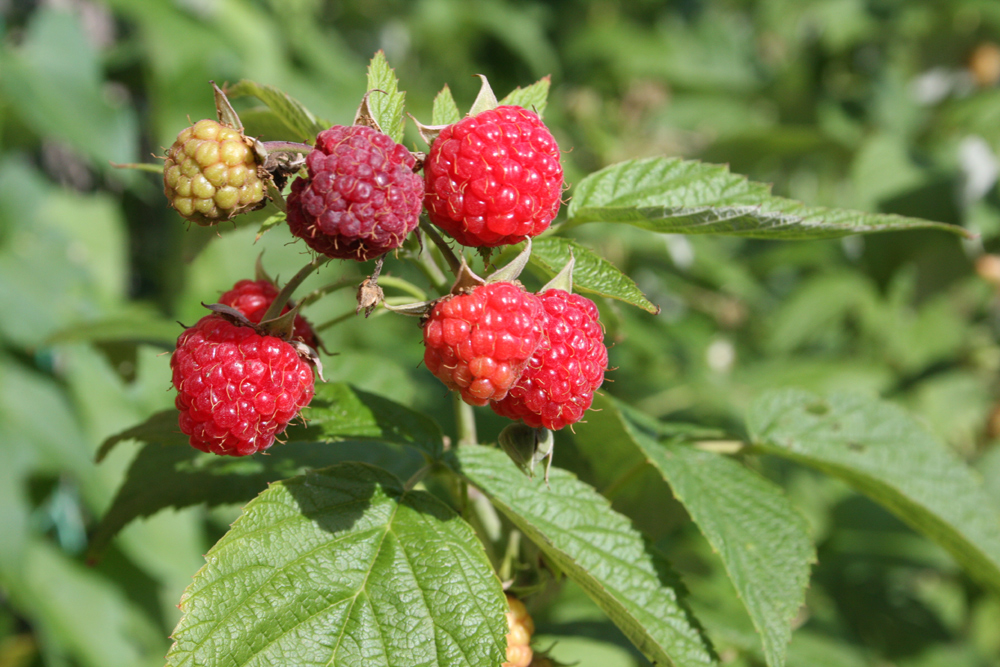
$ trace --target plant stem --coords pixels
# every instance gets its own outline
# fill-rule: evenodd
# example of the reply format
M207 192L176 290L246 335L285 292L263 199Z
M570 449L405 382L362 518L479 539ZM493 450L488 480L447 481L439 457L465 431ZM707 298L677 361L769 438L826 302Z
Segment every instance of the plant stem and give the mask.
M407 480L404 485L404 491L411 491L427 474L431 470L432 466L428 464L422 467Z
M461 397L460 393L456 391L452 393L456 419L456 428L458 436L457 446L466 445L478 444L475 416L472 406L464 402Z
M419 301L425 301L428 295L422 290L408 281L403 279L390 276L380 276L379 281L379 286L394 288L412 296Z
M301 269L283 287L275 299L270 305L261 320L266 321L278 317L293 293L310 274L324 264L330 261L329 257L319 255Z
M431 224L425 218L421 218L420 223L420 228L432 241L438 248L448 265L454 275L457 275L461 267L461 263L450 246L445 241Z
M318 301L320 298L344 288L353 286L357 284L358 278L353 277L349 278L344 278L335 282L325 285L308 294L297 302L303 307Z
M427 247L423 247L419 255L415 256L411 260L424 275L428 280L439 295L444 295L448 293L450 289L450 284L446 277L431 255Z
M358 314L356 310L350 310L339 316L333 318L323 323L313 327L314 331L318 333L332 327L353 317Z

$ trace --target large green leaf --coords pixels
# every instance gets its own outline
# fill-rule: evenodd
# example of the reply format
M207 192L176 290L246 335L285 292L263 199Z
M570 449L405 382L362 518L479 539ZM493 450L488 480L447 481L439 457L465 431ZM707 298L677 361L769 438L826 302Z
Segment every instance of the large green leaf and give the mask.
M274 86L260 84L253 81L244 79L231 86L226 87L225 92L229 97L252 96L257 98L265 104L275 115L282 122L295 133L297 140L309 143L313 143L317 134L330 127L329 123L315 116L299 102Z
M776 239L801 239L837 237L850 234L921 228L939 229L969 236L968 232L961 227L894 215L814 207L772 195L769 186L749 181L745 177L730 173L727 167L673 158L660 157L622 162L605 168L583 179L574 189L568 212L570 225L592 222L626 223L656 232L698 234L708 233Z
M682 588L666 562L623 517L612 510L606 499L565 471L552 468L548 485L539 476L530 480L500 450L479 446L463 446L446 453L445 462L459 474L476 486L569 577L576 582L629 638L644 655L654 662L685 666L714 664L713 653L682 601Z
M369 95L367 103L371 114L379 124L383 132L393 138L397 143L403 140L403 116L405 97L405 93L399 91L397 78L394 71L388 64L384 52L378 51L371 60L368 69L368 87Z
M841 478L944 547L978 580L1000 592L1000 517L980 481L956 456L901 408L865 395L843 393L824 398L806 391L790 389L766 393L751 405L747 421L753 444L762 451L795 460Z
M573 283L576 290L595 294L620 300L652 313L658 313L660 309L646 298L633 281L612 264L581 244L562 237L550 236L532 241L531 262L540 267L551 277L560 271L569 261L571 256L575 259L573 274Z
M784 664L787 645L791 637L791 624L804 602L810 564L815 561L815 552L808 536L806 522L792 507L780 488L730 458L694 448L681 437L661 440L657 423L604 396L597 396L594 402L595 411L579 429L578 442L587 445L587 432L594 424L606 438L610 427L616 440L628 442L663 477L721 560L761 639L768 665L775 667Z
M506 630L504 593L472 529L436 498L423 491L405 491L399 480L381 469L361 464L342 464L274 484L248 505L230 530L207 554L206 563L180 601L184 616L173 634L175 643L167 657L168 665L238 666L267 664L340 666L373 665L400 667L418 665L446 667L497 665L503 662Z

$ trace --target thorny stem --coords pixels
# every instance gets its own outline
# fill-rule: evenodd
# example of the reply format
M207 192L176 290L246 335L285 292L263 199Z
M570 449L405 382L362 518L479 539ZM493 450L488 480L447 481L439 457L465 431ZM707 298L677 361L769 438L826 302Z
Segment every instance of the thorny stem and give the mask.
M420 228L432 241L439 249L453 274L457 275L461 267L461 263L453 250L430 223L425 218L421 218L420 223Z
M319 255L306 265L285 284L275 299L270 305L261 320L266 321L278 317L293 293L310 274L324 264L330 261L329 257Z

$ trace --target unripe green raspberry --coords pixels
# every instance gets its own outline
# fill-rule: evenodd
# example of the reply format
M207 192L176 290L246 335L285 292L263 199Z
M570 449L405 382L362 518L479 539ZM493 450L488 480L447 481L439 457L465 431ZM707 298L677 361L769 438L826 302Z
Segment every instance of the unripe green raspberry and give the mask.
M164 168L164 192L170 203L182 217L203 226L210 226L229 219L241 213L257 208L264 198L264 184L258 173L257 158L249 143L239 131L213 120L205 119L182 131L167 152Z

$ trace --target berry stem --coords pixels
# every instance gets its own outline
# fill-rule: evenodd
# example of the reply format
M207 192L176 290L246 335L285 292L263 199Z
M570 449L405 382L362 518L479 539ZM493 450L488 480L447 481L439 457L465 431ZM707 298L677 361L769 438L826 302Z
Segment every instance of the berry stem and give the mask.
M283 141L270 141L262 143L263 148L269 153L273 153L277 152L307 154L313 150L313 146L303 143Z
M278 317L294 292L311 273L324 264L330 261L329 257L319 255L305 266L283 286L281 290L262 317L262 321L266 321Z
M314 331L318 333L332 327L353 317L358 314L354 308L348 311L327 321L313 327Z
M443 272L431 255L428 247L424 246L421 250L418 255L413 256L412 260L417 267L424 275L438 294L443 295L447 294L450 290L450 284Z
M313 303L325 296L347 287L352 287L356 285L358 280L355 276L351 278L344 278L335 282L323 286L317 289L303 297L298 302L301 308Z
M452 393L455 410L456 426L458 438L457 445L473 445L478 443L476 427L475 414L472 406L462 400L460 393L456 391Z
M404 279L388 276L379 276L379 286L394 288L412 296L419 301L423 301L427 300L427 294L417 286Z
M461 263L452 249L429 222L426 218L422 218L419 223L421 228L439 249L453 274L457 275L461 267Z

